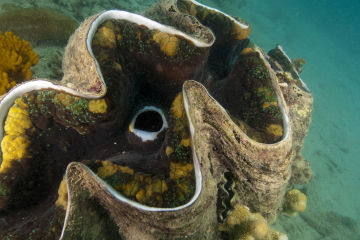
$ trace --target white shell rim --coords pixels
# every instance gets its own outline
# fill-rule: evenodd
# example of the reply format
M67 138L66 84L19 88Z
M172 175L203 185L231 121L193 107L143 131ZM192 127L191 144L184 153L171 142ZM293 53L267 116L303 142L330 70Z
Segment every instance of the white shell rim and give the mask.
M142 142L150 141L154 141L157 137L160 132L161 132L166 128L168 128L168 124L164 115L164 114L161 109L153 106L146 106L144 107L136 113L132 120L130 124L130 127L132 131L137 137L141 138ZM145 131L134 128L135 122L137 118L141 113L145 112L147 111L154 111L158 113L161 116L163 124L160 130L156 132L153 132Z
M191 0L193 3L203 7L214 11L222 14L230 19L235 22L235 24L239 25L242 29L248 29L250 26L240 22L231 16L215 8L210 7L200 3L194 0Z
M311 91L308 87L306 83L303 81L298 72L295 68L296 67L292 66L292 69L295 73L300 81L301 85L300 87L305 91L309 93L311 93ZM292 62L290 58L286 53L281 45L277 45L276 48L278 48L281 52L287 59L290 64L293 65L291 64Z

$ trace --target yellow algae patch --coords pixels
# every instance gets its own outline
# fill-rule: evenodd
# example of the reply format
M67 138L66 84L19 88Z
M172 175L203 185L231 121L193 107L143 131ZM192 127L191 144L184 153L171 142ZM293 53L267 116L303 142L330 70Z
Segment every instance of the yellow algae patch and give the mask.
M271 124L266 128L266 132L276 137L281 137L283 134L283 127L281 125L277 124Z
M105 100L106 99L97 99L95 100L90 100L89 103L88 108L90 112L97 113L106 113L107 109L107 104Z
M145 201L145 191L144 189L140 189L136 194L136 197L137 201L141 203Z
M174 118L175 119L173 129L173 131L178 133L179 134L184 138L187 138L187 132L183 130L185 130L187 126L187 119L185 111L185 109L183 101L183 97L182 93L179 93L173 101L172 105L170 109L170 113L173 119Z
M161 180L161 192L163 193L168 190L168 188L167 184L165 180Z
M160 32L158 32L153 35L153 40L160 45L160 50L166 54L167 56L171 57L175 55L177 51L178 47L178 43L179 39L176 37L166 33Z
M10 108L5 122L4 129L6 134L16 136L20 135L24 135L27 129L29 129L32 127L32 123L28 112L28 105L20 98L15 100L15 104Z
M185 183L181 183L177 185L179 189L180 189L184 192L182 193L190 193L191 191L191 185L187 182L183 182Z
M265 102L262 104L262 108L265 109L270 107L273 106L277 107L278 106L278 102L277 101L273 101L271 102Z
M146 188L146 196L147 198L151 197L152 193L152 185L147 185Z
M58 191L58 198L55 204L58 207L62 207L66 212L67 208L68 194L65 179L63 179L60 184Z
M197 12L195 4L191 4L189 11L189 14L193 16L196 16Z
M152 182L152 191L155 193L163 193L167 190L167 186L166 182L159 179L157 179Z
M268 108L273 109L274 107L278 107L278 103L276 93L271 89L267 87L259 87L256 91L257 96L260 98L261 98L261 106L262 110L266 111L270 111L269 110Z
M136 33L138 40L141 40L141 33L142 32L138 31Z
M170 162L170 179L177 179L185 177L187 177L191 174L193 170L193 165L190 163L186 163L188 164Z
M251 48L244 48L241 52L242 55L245 55L253 52L255 51Z
M156 179L151 185L152 185L152 189L154 193L162 193L161 185L161 181L160 179Z
M4 131L5 129L5 135L2 140L1 144L2 154L2 163L0 168L0 172L4 172L6 169L11 167L12 161L16 160L19 161L23 158L27 157L27 149L30 143L28 136L26 134L26 130L30 129L32 126L28 111L28 105L20 98L15 100L15 104L9 109L9 112L5 122Z
M259 87L257 90L257 94L261 94L263 96L268 98L269 97L273 96L273 94L272 90L266 87Z
M116 69L121 72L122 72L123 69L122 68L121 64L117 63L118 62L113 62L115 69Z
M135 196L138 191L140 186L140 182L135 180L133 180L125 184L121 184L120 186L115 186L115 188L120 190L127 196Z
M54 102L58 102L67 107L70 107L71 105L74 101L78 101L79 99L79 97L75 97L65 93L60 93L56 94L54 98Z
M12 161L16 160L20 160L20 159L25 157L27 152L27 149L30 143L29 139L25 136L6 135L3 139L1 143L1 147L3 152L3 161L0 168L0 172L4 172L4 170L11 167L11 165Z
M237 40L241 40L246 39L249 35L251 31L250 26L246 27L246 28L234 23L233 26L232 30L232 34Z
M117 41L120 42L122 41L122 36L119 34L117 34L116 37Z
M131 175L135 174L134 173L134 170L133 170L128 167L120 166L113 163L109 161L102 161L102 167L98 168L97 173L97 175L101 178L105 178L113 175L117 172L119 171L123 173L127 173Z
M105 26L98 29L98 30L94 38L94 44L98 45L102 47L111 48L115 48L116 46L116 37L114 31L110 28Z
M182 118L184 115L185 114L184 109L183 97L182 93L179 93L174 100L171 107L171 112L174 118Z
M169 157L171 153L175 152L174 151L174 150L171 146L167 146L165 150L166 155Z
M191 142L189 138L185 138L181 140L180 144L185 147L189 147Z

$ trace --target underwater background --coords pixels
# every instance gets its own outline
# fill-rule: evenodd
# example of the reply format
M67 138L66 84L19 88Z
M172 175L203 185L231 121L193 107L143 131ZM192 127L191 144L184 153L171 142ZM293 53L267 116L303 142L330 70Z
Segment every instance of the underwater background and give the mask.
M231 1L218 0L200 2L219 9L229 14L238 16L247 21L253 30L249 38L266 51L280 44L291 58L304 58L306 62L301 76L313 93L314 107L311 126L305 142L303 153L306 159L310 161L315 176L307 186L296 186L308 195L308 206L306 211L295 218L279 216L274 228L288 234L289 239L299 240L334 239L360 239L360 149L359 144L360 124L360 70L360 44L360 1L350 0L306 0L302 1L288 0L236 0ZM91 15L106 9L121 9L138 12L150 6L153 1L148 0L10 0L0 0L0 30L5 28L3 18L16 18L16 14L24 14L21 8L41 8L41 14L53 14L46 22L34 19L25 23L12 21L12 25L21 25L23 30L31 33L28 37L34 49L40 56L40 62L33 68L34 76L61 79L61 58L68 37L82 20ZM60 35L58 31L51 31L55 28L61 28ZM54 12L62 12L57 16ZM59 22L65 23L59 26Z

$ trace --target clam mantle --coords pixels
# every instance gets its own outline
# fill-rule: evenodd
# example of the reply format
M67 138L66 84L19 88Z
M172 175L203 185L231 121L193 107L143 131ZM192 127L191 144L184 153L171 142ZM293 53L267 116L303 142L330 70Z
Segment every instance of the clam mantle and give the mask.
M312 95L280 45L266 54L249 40L250 27L242 20L191 0L163 0L140 15L118 10L106 11L86 19L70 38L63 59L64 78L59 82L43 79L35 79L16 86L3 96L0 103L0 118L1 124L0 211L6 227L0 229L0 236L21 239L234 239L241 237L255 237L265 239L286 238L268 227L266 221L271 222L282 209L286 191L296 183L306 183L311 177L311 170L308 163L300 154L310 122L312 110ZM264 229L260 232L242 229L237 211L244 212L258 224L253 228Z

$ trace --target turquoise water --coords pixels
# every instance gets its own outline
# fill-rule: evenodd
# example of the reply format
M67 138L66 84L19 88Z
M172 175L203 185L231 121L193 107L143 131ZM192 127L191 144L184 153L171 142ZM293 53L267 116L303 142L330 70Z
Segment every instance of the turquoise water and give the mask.
M303 70L302 77L312 91L314 98L314 108L311 127L306 140L303 152L305 157L310 161L315 175L314 179L306 186L309 202L308 209L294 221L281 218L282 225L291 239L360 239L360 195L359 191L360 177L359 144L360 124L360 113L359 109L360 95L359 61L360 47L358 40L360 36L360 3L356 1L310 1L279 0L275 1L244 1L235 11L230 4L226 6L227 10L244 18L249 22L253 30L251 37L255 42L266 50L270 49L275 43L280 43L291 57L304 57L307 62Z
M290 239L330 239L360 239L360 195L359 191L360 177L360 150L359 146L360 122L360 76L360 63L358 59L360 52L360 14L360 1L313 1L277 0L275 1L241 1L237 8L233 8L234 4L223 6L226 10L247 20L253 28L251 39L266 50L272 48L274 44L280 43L291 57L304 57L307 62L304 67L302 77L312 91L314 98L314 108L311 127L306 140L303 154L311 163L315 176L311 182L306 186L308 197L308 209L294 220L280 218L281 224Z
M310 162L315 175L311 182L305 186L298 186L308 194L308 209L293 219L281 215L274 227L288 234L290 240L315 240L322 239L331 240L360 239L360 138L360 63L359 59L360 53L360 1L320 0L313 1L277 0L272 1L260 0L215 1L200 1L230 14L238 16L246 20L252 28L250 39L266 51L270 50L277 44L281 44L289 56L293 58L305 58L306 62L302 74L303 79L311 90L314 97L314 108L310 130L306 139L303 154ZM152 1L95 1L62 0L36 1L25 0L7 1L0 0L0 4L11 3L11 8L36 6L60 9L65 13L80 21L87 17L104 9L121 8L136 11L144 9ZM37 76L46 76L45 72L39 72ZM3 7L2 12L7 11L8 7Z

